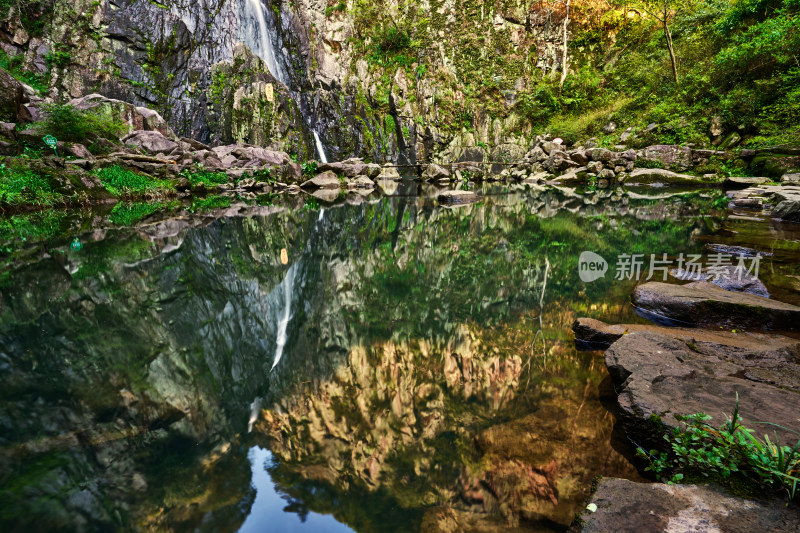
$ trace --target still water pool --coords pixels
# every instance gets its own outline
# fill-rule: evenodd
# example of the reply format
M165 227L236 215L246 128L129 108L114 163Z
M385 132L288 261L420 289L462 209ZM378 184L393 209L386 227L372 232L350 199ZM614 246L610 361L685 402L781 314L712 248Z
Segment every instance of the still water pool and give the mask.
M44 237L6 244L0 308L0 528L4 531L436 531L448 529L563 531L584 503L598 474L640 479L629 460L631 444L616 436L601 353L576 351L569 327L581 315L614 322L640 321L628 303L635 280L615 281L612 273L590 284L579 281L577 265L581 251L593 251L613 264L620 253L700 253L714 240L764 246L756 237L766 229L732 229L719 193L592 192L552 188L487 189L482 203L455 209L441 208L425 194L406 194L401 186L395 196L352 198L338 206L291 200L299 205L237 206L212 214L153 216L130 228L115 228L105 213L47 213L37 227L55 228ZM797 235L786 233L765 265L771 290L794 294ZM70 246L76 235L84 246Z

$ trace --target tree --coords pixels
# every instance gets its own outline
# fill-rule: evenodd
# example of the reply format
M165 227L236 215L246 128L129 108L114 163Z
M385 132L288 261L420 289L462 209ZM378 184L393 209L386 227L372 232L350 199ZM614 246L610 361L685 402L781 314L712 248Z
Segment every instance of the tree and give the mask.
M654 0L652 1L644 1L634 2L633 6L642 10L654 18L661 23L664 35L671 62L673 75L676 86L679 85L679 78L677 64L670 26L670 22L674 17L679 8L676 0ZM684 2L682 7L688 4Z

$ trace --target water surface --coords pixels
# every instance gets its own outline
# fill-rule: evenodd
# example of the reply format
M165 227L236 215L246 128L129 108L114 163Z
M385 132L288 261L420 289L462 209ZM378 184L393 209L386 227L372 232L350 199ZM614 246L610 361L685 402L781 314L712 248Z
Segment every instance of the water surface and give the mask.
M577 262L581 251L592 250L613 262L618 253L700 253L709 240L736 239L717 192L633 195L620 191L581 193L553 188L492 188L481 203L456 209L440 208L429 196L401 187L394 196L349 197L336 205L288 199L286 205L238 206L205 215L152 216L127 229L115 229L104 212L64 214L36 239L6 238L0 305L0 493L3 530L342 531L432 531L445 527L563 531L583 504L597 474L640 479L614 429L614 418L599 397L606 374L601 353L576 351L569 326L581 315L616 322L640 321L628 303L634 281L615 281L611 275L587 285L578 279ZM797 251L789 244L765 266L786 270ZM769 287L791 296L791 271L783 271ZM288 265L280 262L281 249L287 249ZM76 235L83 247L69 246Z

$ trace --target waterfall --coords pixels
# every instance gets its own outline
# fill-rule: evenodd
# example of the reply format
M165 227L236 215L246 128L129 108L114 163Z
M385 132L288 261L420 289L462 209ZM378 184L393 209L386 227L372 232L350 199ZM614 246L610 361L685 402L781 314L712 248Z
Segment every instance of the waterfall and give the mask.
M266 20L265 9L261 0L244 0L244 8L243 12L245 21L241 28L243 41L254 54L264 60L271 74L280 82L288 86L288 78L278 63Z
M313 130L313 134L318 154L320 158L321 163L326 163L328 162L326 157L322 143L318 134L316 130Z
M275 44L277 40L273 41L267 21L265 7L261 0L243 0L243 23L240 31L241 39L253 53L265 62L271 74L291 91L297 100L297 95L290 85L290 79L281 66L275 53ZM308 117L304 115L306 122L313 133L316 150L321 163L328 163L322 142L316 129L311 127L311 122Z
M287 330L288 324L291 318L291 307L292 289L294 281L296 268L299 263L294 263L289 269L280 286L284 296L284 310L277 327L276 344L276 349L273 363L271 369L274 369L281 359L285 345L287 341Z

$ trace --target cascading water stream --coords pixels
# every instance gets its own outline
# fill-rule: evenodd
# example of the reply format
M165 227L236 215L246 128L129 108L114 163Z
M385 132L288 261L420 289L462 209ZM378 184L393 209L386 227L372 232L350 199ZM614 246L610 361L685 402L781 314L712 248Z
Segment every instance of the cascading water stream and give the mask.
M324 152L324 148L321 141L317 131L312 129L315 142L316 146L320 159L322 163L328 163L326 156Z
M244 0L243 12L244 22L242 29L241 38L254 54L264 60L270 72L274 77L288 88L296 99L296 95L290 84L290 80L277 60L273 43L266 20L265 8L261 0ZM324 148L317 131L312 127L308 117L304 117L313 134L318 157L322 163L328 163Z
M284 296L284 308L283 313L277 325L276 344L276 350L271 370L275 368L281 359L285 345L287 341L287 330L288 324L291 318L291 310L292 290L294 282L295 274L298 263L295 263L290 267L281 283L279 287Z

